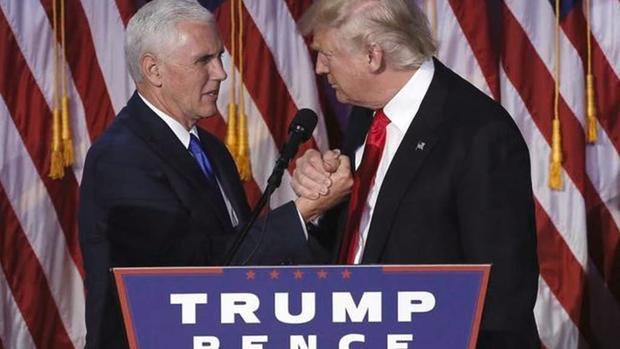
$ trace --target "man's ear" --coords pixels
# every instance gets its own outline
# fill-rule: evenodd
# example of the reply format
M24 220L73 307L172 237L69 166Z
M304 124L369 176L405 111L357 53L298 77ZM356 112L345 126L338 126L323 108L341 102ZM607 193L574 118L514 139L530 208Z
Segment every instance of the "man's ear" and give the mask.
M161 87L162 83L162 79L160 70L161 66L160 67L161 62L151 53L147 53L142 56L141 61L141 67L142 73L144 77L145 82L156 87Z
M384 70L385 68L384 52L380 46L374 43L368 45L367 51L368 67L370 73L378 73Z

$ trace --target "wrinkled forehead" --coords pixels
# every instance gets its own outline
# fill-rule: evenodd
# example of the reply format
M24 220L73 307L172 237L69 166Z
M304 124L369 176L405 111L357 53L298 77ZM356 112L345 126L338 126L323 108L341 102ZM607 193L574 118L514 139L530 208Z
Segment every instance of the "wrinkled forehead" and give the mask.
M171 42L172 47L183 47L189 45L199 47L203 50L218 52L223 49L223 43L217 26L209 22L189 21L182 21L175 24L176 35L173 35Z

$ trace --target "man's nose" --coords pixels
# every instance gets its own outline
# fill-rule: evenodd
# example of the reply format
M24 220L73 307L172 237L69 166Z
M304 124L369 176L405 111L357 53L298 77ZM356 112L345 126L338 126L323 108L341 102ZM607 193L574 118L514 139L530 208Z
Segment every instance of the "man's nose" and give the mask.
M329 70L326 64L324 64L320 58L318 59L317 59L315 67L315 73L318 75L320 75L328 73Z
M224 69L221 60L218 59L215 63L213 69L211 69L211 71L210 78L214 80L222 81L226 79L227 78L227 74Z

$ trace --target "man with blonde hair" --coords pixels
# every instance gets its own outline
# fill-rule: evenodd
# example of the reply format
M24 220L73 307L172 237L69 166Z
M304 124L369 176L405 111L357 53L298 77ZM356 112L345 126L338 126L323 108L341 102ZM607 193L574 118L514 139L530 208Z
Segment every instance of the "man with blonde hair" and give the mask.
M311 149L298 161L291 185L300 197L316 200L314 208L310 233L314 236L331 236L335 230L339 233L336 243L325 238L327 248L333 248L333 262L344 264L492 264L490 279L477 348L539 348L533 312L537 291L538 273L535 223L528 149L515 123L501 106L432 57L436 50L425 16L417 7L404 0L318 0L298 23L302 34L313 36L312 46L317 52L316 73L326 75L340 101L354 105L349 121L343 153L329 151L323 154ZM355 182L348 200L329 200L341 166L349 166L349 158Z

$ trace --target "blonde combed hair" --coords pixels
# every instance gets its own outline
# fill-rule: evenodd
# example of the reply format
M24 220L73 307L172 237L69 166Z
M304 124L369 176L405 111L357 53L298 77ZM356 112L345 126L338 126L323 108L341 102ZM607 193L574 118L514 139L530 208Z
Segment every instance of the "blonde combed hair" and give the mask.
M433 39L427 18L421 10L415 5L406 0L319 0L312 5L300 20L298 24L300 32L304 35L309 35L318 30L335 29L340 41L340 45L350 50L364 50L371 45L377 45L383 50L387 65L396 70L410 70L419 68L422 63L434 55L436 51L436 45Z

